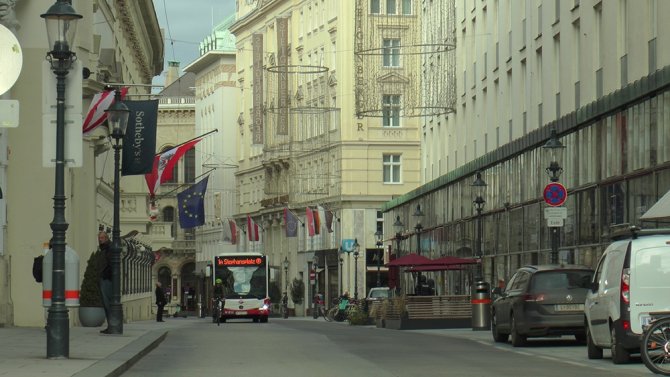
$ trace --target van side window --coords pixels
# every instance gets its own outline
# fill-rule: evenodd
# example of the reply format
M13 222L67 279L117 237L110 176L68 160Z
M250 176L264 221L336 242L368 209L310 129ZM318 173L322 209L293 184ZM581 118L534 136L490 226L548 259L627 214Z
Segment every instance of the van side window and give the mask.
M603 254L600 260L599 260L597 268L594 274L592 282L598 283L599 285L602 284L601 277L603 269L604 262L607 256L607 254Z
M613 253L610 258L607 259L605 270L604 289L609 289L619 287L621 278L622 268L622 258L620 258L620 252Z

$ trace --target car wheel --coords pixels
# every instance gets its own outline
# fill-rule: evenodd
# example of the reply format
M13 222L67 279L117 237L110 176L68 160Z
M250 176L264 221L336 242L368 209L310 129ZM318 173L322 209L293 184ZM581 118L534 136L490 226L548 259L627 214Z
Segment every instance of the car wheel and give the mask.
M511 342L514 347L519 347L525 345L526 341L526 336L519 334L514 314L512 314L511 317Z
M613 364L624 364L629 362L630 358L630 354L628 350L624 349L622 345L618 341L616 335L616 329L612 326L610 330L611 334L611 356Z
M587 325L586 329L587 355L589 360L590 359L602 359L603 357L603 352L602 348L598 347L594 344L590 330L588 326Z
M501 333L498 329L497 322L497 318L495 312L492 314L491 321L491 329L493 338L495 342L504 343L508 341L509 334Z

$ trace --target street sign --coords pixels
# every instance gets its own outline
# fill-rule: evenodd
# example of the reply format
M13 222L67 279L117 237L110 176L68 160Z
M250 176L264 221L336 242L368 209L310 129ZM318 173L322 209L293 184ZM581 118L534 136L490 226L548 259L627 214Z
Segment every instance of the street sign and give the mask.
M560 206L564 204L567 198L567 191L565 187L561 184L557 182L551 182L545 186L544 192L543 196L546 203L551 206Z
M567 217L567 207L548 207L544 208L544 218L546 219L555 218L566 219Z
M547 222L548 227L563 227L564 223L562 218L549 218L548 217Z
M314 270L311 270L309 276L310 282L313 284L315 280L316 276L316 274Z
M349 253L354 251L354 249L355 239L343 239L342 242L341 247L341 251Z

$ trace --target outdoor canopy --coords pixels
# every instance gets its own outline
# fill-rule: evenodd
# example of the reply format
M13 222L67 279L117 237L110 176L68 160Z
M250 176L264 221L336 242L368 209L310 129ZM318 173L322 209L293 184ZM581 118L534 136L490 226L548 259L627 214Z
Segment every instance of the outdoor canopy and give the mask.
M395 259L384 265L390 267L404 267L413 266L428 265L432 263L432 260L424 256L419 255L415 253L412 253Z

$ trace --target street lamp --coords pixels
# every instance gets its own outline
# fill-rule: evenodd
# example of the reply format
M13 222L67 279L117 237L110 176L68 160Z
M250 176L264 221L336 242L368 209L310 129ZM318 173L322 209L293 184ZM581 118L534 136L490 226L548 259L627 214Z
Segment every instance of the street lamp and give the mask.
M284 258L283 264L285 280L285 294L288 290L288 273L289 263L290 263L287 257Z
M358 299L358 280L357 276L358 274L357 261L358 261L360 245L359 245L356 237L353 247L354 245L355 272L354 291L354 300L357 301Z
M284 274L285 283L284 292L282 297L283 315L284 318L288 318L288 298L287 294L288 290L288 275L289 261L286 255L285 258L283 262Z
M393 224L394 232L395 230L396 250L396 258L400 258L400 247L402 239L402 233L404 229L404 225L401 221L399 215L397 215L396 220ZM398 290L400 289L400 279L394 271L395 288Z
M69 317L68 310L65 305L65 263L66 231L68 227L65 217L65 144L65 95L66 83L65 79L76 57L74 52L70 50L74 40L77 22L82 16L76 13L68 1L58 0L41 16L45 21L49 45L51 49L46 56L57 79L57 88L56 107L57 111L56 126L55 186L54 201L54 216L50 226L52 230L52 246L53 258L52 281L52 294L51 305L48 311L47 328L47 358L54 359L69 358Z
M382 286L381 285L380 266L382 257L383 235L383 231L379 230L375 233L376 241L377 239L376 245L378 250L377 255L377 279L376 286L378 287Z
M557 136L556 130L552 128L550 139L544 144L543 148L548 159L549 166L545 170L549 177L551 182L558 182L559 178L563 171L563 169L560 165L565 147L560 141ZM559 227L550 227L551 233L551 243L550 264L557 264L558 262Z
M313 301L313 318L316 319L318 318L317 304L318 290L318 256L314 253L313 260L314 280Z
M343 291L343 265L344 259L341 257L339 257L339 264L340 268L339 273L339 277L340 293L344 292Z
M420 235L423 227L421 222L424 214L421 210L420 204L418 204L415 212L413 216L416 220L415 228L417 240L417 255L421 255L421 246ZM417 287L419 287L419 291L414 293L422 295L421 288L423 288L421 280L422 275L420 271L417 274Z
M482 218L481 214L483 210L485 203L483 196L485 194L487 183L481 178L481 172L476 172L476 178L472 185L476 196L473 201L477 214L477 236L476 247L477 257L479 260L479 264L477 268L477 272L476 281L483 281L482 262L483 255L482 250Z
M115 93L115 99L112 105L106 110L108 123L111 130L111 135L114 140L114 183L113 190L114 194L113 213L112 246L112 256L111 260L112 268L112 299L110 304L109 325L108 329L110 334L123 334L123 313L121 301L121 290L120 286L121 270L121 253L122 249L120 235L120 190L119 186L120 180L120 154L122 147L122 142L126 129L130 111L121 99L121 91L118 87Z

